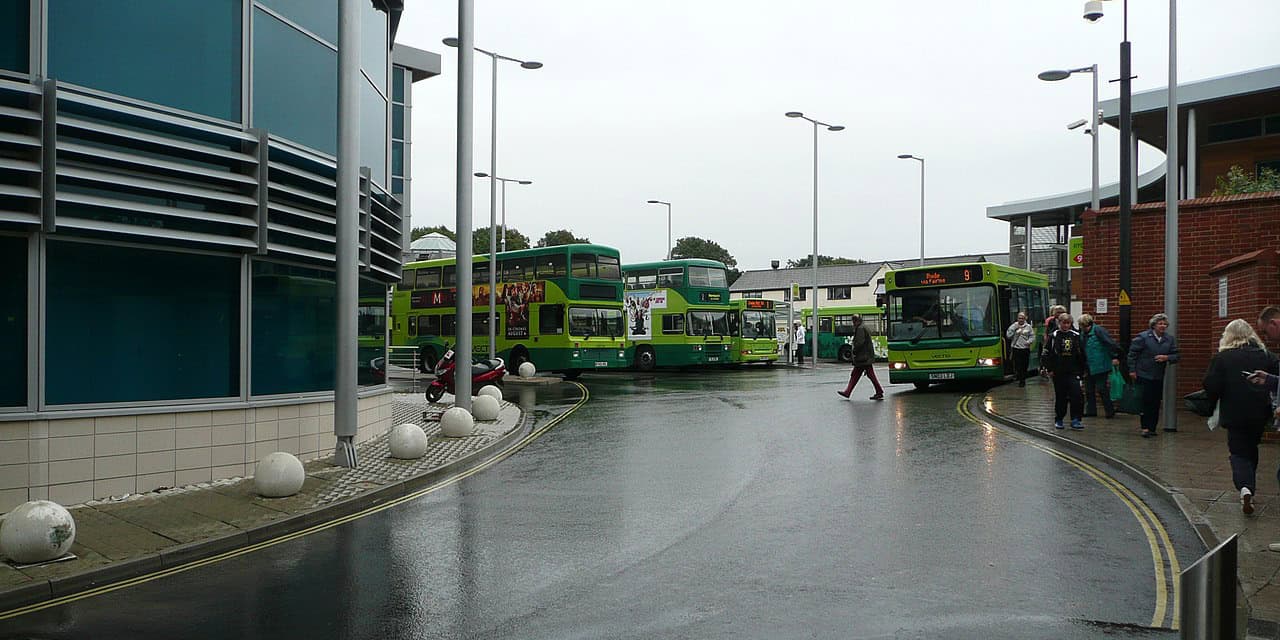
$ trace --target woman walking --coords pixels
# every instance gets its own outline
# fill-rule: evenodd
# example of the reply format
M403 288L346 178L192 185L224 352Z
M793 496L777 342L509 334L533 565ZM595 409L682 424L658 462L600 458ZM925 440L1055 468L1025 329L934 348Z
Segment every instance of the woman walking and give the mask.
M1156 427L1158 423L1162 399L1164 374L1167 363L1177 363L1180 358L1176 338L1168 332L1169 320L1165 314L1159 312L1149 320L1149 329L1134 337L1128 352L1128 364L1131 380L1135 381L1141 393L1141 425L1143 438L1157 435ZM1166 427L1165 431L1177 431Z
M1057 317L1058 329L1045 338L1041 358L1045 368L1053 381L1055 393L1055 429L1064 429L1063 421L1069 405L1071 417L1071 428L1078 431L1084 428L1082 421L1082 399L1080 385L1080 376L1086 374L1087 368L1083 343L1078 332L1072 328L1072 316L1064 312Z
M1034 327L1027 320L1027 315L1025 311L1018 313L1016 322L1011 325L1005 330L1014 364L1019 387L1025 387L1030 351L1035 339Z
M845 390L836 393L848 399L864 372L871 381L875 389L875 394L868 399L875 400L884 400L883 389L878 380L874 370L875 355L873 342L868 330L864 327L862 317L856 313L851 318L854 325L853 344L853 368L848 385Z
M1259 452L1258 447L1265 429L1273 417L1267 388L1251 383L1244 374L1258 370L1277 372L1278 359L1268 352L1257 335L1247 321L1238 318L1227 325L1220 340L1218 353L1213 357L1203 382L1210 402L1217 405L1219 423L1227 430L1229 457L1232 469L1233 482L1240 495L1243 514L1253 514L1252 498L1256 490L1256 474Z
M1078 320L1081 336L1084 343L1088 369L1085 379L1085 402L1084 417L1097 417L1097 405L1096 396L1101 395L1105 418L1110 419L1114 417L1115 411L1110 392L1109 376L1114 366L1119 366L1120 349L1104 327L1095 324L1091 314L1082 314Z

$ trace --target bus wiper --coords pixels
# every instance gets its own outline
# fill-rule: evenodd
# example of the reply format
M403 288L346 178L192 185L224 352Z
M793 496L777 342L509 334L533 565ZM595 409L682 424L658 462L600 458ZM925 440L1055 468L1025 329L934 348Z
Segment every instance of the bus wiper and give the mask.
M910 339L910 344L914 345L918 343L921 339L927 327L922 326L919 331L914 337Z
M970 342L971 338L965 329L964 323L958 323L957 326L962 339L965 342Z

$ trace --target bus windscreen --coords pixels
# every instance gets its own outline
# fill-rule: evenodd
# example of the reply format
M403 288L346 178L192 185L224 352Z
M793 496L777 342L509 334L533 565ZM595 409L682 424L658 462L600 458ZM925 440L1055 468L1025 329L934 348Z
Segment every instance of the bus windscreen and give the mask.
M988 285L934 289L901 290L891 293L889 309L890 339L914 341L945 338L966 339L999 335L994 309L995 289Z

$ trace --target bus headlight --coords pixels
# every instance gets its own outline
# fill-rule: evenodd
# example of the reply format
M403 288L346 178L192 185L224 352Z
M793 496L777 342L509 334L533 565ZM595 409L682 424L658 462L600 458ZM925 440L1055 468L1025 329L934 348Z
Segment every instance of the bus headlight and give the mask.
M575 351L572 352L572 357L575 358L579 358L580 356L580 352L575 350Z
M693 350L696 351L701 351L703 347L701 346L703 345L694 345Z
M891 365L892 369L897 370L903 370L908 368L907 362L903 361L899 361L897 362L892 362Z
M982 358L978 360L978 365L988 367L1000 366L1002 362L1001 358Z
M625 351L618 351L618 358L623 359L625 358Z

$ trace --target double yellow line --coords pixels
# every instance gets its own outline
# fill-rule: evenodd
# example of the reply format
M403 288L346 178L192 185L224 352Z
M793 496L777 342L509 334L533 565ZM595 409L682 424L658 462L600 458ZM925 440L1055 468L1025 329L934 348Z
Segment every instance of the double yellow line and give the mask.
M0 620L8 619L135 586L227 560L297 539L378 513L455 484L494 465L519 451L557 425L585 404L590 397L586 387L576 382L570 382L581 390L581 398L564 413L556 417L502 452L474 467L440 482L388 502L295 532L199 560L77 593L6 611L0 613Z
M1154 512L1135 494L1122 484L1099 469L1080 459L1052 448L1037 440L995 425L975 415L967 406L975 396L971 394L961 398L957 404L957 412L970 422L1048 454L1078 469L1108 489L1124 503L1137 519L1147 538L1153 560L1156 599L1151 623L1151 627L1164 627L1167 619L1168 628L1179 629L1179 605L1178 580L1181 571L1175 549L1166 530Z

